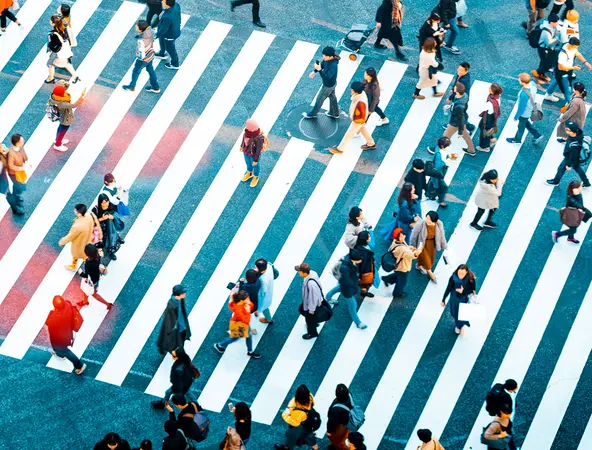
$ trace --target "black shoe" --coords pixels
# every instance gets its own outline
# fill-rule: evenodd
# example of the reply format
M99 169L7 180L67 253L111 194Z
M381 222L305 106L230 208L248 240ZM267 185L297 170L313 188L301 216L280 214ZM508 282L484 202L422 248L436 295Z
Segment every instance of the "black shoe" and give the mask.
M71 82L74 84L75 84L79 81L81 81L80 77L79 76L75 76L77 77Z
M506 138L507 142L512 143L521 143L521 140L519 140L515 138Z
M324 114L328 117L334 119L339 119L340 115L339 114L335 115L330 114L329 112L325 112Z
M585 188L588 188L592 186L590 182L589 181L584 183L583 184L582 186Z
M108 255L110 259L110 260L115 261L117 260L117 255L116 257L115 253L112 253Z
M164 64L164 67L171 70L179 70L180 66L178 65L176 65L176 66L169 62L168 62Z
M262 20L256 20L258 21L253 21L253 24L258 27L261 28L266 28L266 25L262 22L260 21Z
M470 226L472 228L478 231L482 231L483 229L483 227L478 224L471 223Z
M155 53L154 58L161 59L165 59L166 57L165 53Z
M317 335L312 335L308 333L307 333L302 336L302 337L304 340L308 340L313 339L319 336Z
M487 221L482 225L487 228L491 228L493 229L497 228L497 224L491 221Z
M383 276L382 275L381 279L385 284L387 287L391 284L393 283L388 283L385 278L387 277Z
M155 89L151 86L146 86L144 89L146 92L159 93L162 91L159 89Z
M152 408L159 410L161 410L165 408L165 403L161 400L157 400L159 401L152 401L151 404Z
M51 80L46 79L45 81L44 79L44 83L47 84L55 84L55 79L51 79Z
M397 53L396 55L397 59L403 62L407 62L408 60L408 58L402 53Z
M559 182L554 180L555 179L550 179L545 181L546 184L552 186L558 186L559 184Z
M125 240L119 236L117 238L117 242L122 245L125 244Z
M387 46L383 44L375 43L374 46L374 48L379 49L386 49L387 47Z
M472 152L467 148L463 148L463 152L468 155L473 157L476 156L476 151L472 151Z
M362 297L374 298L376 296L373 293L369 292L364 292L366 293L362 293L361 296Z
M231 2L230 3L231 12L235 12L234 11L236 7L235 3L233 1Z
M393 300L403 299L407 297L408 294L404 292L402 294L395 296L393 296Z
M261 354L258 353L253 351L254 352L248 352L247 355L253 359L259 359L261 358Z

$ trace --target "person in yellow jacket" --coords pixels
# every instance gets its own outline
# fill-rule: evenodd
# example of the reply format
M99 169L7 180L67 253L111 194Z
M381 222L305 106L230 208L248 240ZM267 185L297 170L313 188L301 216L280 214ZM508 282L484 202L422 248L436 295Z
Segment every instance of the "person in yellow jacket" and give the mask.
M314 433L304 428L303 423L308 419L308 412L314 407L314 399L310 391L306 385L300 385L297 389L294 397L289 403L287 408L282 414L282 418L289 426L285 434L286 438L284 444L275 444L276 450L291 450L297 446L306 446L311 447L315 450L319 450Z
M83 204L77 204L74 209L74 213L76 214L76 218L68 234L59 240L59 245L64 247L67 243L71 243L72 263L64 267L75 272L79 259L86 259L85 249L86 245L92 243L93 231L93 227L97 225L99 232L99 240L102 239L101 229L93 214L87 211L87 206Z

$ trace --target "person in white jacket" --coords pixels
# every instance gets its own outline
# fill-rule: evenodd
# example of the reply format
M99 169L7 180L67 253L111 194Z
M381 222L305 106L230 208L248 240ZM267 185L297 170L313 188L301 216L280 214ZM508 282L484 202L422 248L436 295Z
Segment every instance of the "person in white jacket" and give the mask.
M264 317L259 318L260 323L272 324L273 322L271 314L269 310L273 299L273 291L274 281L279 275L279 273L273 265L261 257L255 263L256 268L260 275L259 278L261 281L261 287L259 291L258 304L258 308L262 313Z
M470 226L477 231L482 231L483 227L490 228L495 228L498 226L492 221L492 217L499 206L499 198L502 194L503 181L499 179L498 174L496 170L491 170L484 173L479 182L477 193L475 197L475 203L479 209L470 225ZM486 210L490 210L486 220L482 226L478 223Z
M345 228L344 243L349 249L353 249L356 245L357 241L357 237L360 232L366 230L371 230L372 226L366 221L364 217L363 212L359 207L352 207L349 213L349 218ZM372 246L375 244L371 241L370 245Z

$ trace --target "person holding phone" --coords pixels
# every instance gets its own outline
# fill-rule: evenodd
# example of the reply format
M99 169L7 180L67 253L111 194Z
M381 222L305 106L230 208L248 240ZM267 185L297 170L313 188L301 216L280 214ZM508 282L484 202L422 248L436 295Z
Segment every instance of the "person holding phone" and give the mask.
M325 100L329 97L330 105L329 112L324 113L329 117L335 119L339 118L340 112L337 98L335 92L338 74L338 66L340 58L333 47L327 46L322 51L323 62L316 60L314 66L314 70L309 74L309 78L313 79L318 72L322 80L322 86L312 110L308 113L301 113L305 119L312 119L316 118Z
M251 412L249 406L244 402L239 402L234 406L233 403L229 403L228 406L231 413L233 413L235 420L234 429L240 438L244 446L246 447L251 435Z

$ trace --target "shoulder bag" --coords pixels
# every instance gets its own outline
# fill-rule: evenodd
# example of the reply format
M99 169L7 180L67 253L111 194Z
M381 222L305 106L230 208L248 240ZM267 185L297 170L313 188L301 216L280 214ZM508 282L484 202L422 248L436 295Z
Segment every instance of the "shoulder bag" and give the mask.
M544 115L544 114L540 105L536 103L536 102L531 93L529 89L523 89L524 91L528 96L533 107L533 110L531 114L530 119L532 122L537 122L542 120Z

